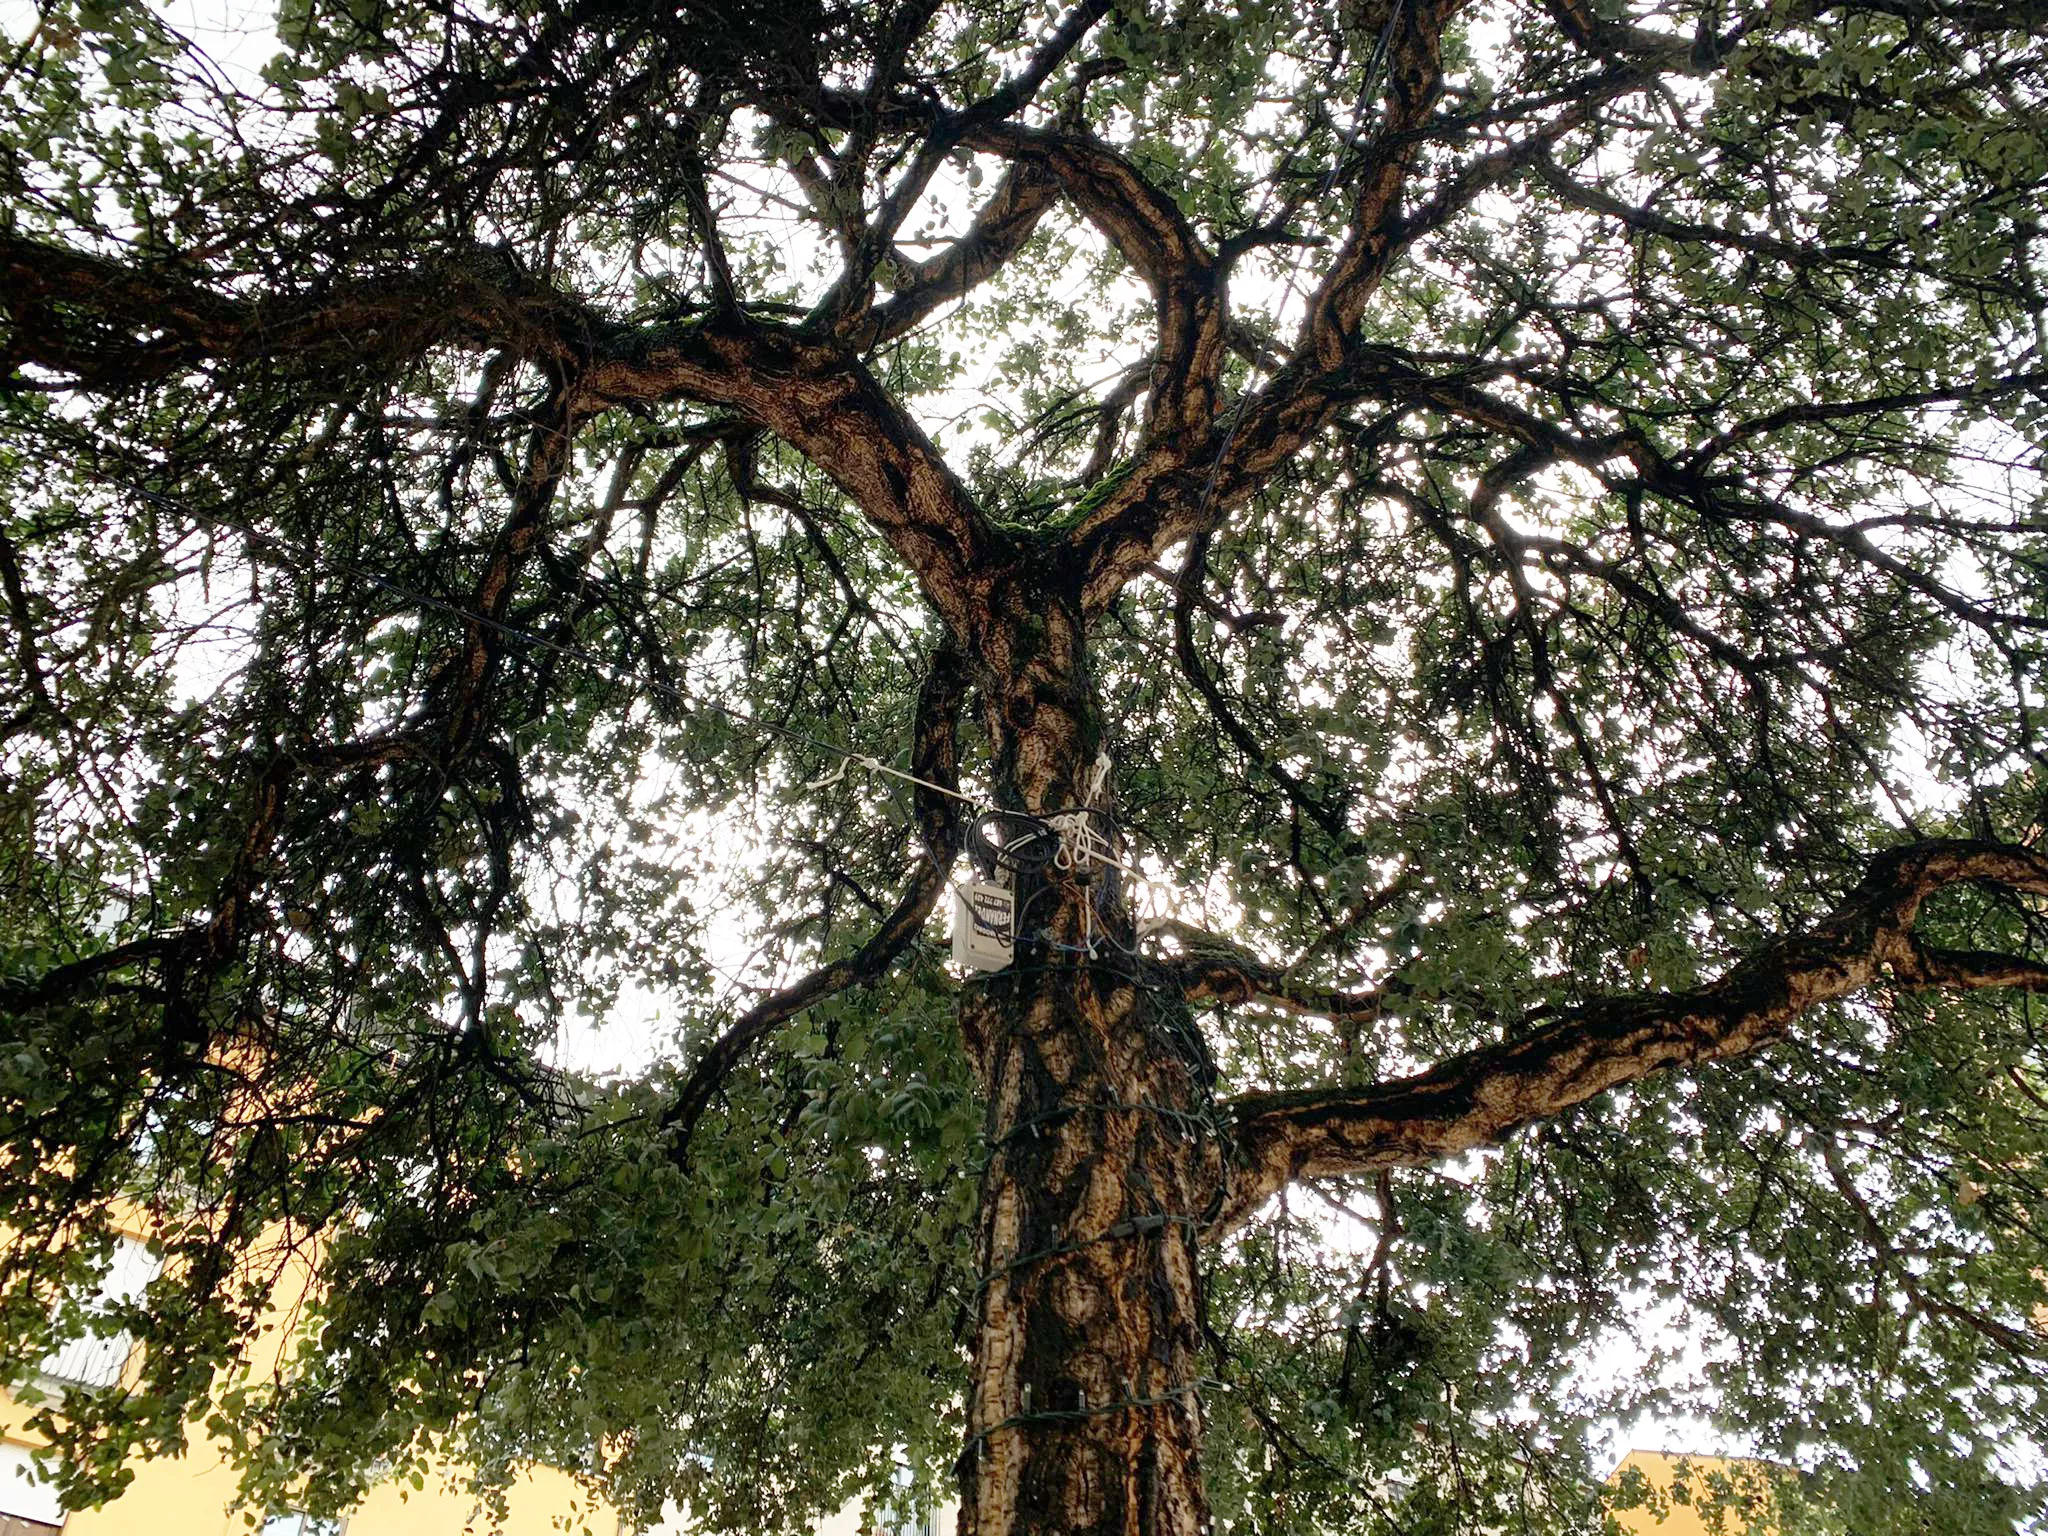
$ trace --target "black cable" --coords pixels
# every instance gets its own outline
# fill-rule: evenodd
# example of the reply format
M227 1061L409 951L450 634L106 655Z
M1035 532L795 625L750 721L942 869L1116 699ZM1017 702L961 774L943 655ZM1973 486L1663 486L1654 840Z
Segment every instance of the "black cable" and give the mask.
M990 808L976 816L969 826L966 841L970 857L983 874L992 878L998 871L1016 877L1034 876L1042 872L1055 858L1061 841L1058 832L1047 819L1021 812Z

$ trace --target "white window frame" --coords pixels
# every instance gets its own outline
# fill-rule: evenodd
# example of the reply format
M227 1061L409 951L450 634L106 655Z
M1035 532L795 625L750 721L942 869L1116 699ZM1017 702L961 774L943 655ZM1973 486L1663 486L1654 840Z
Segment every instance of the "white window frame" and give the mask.
M259 1536L344 1536L347 1521L341 1518L312 1516L301 1511L276 1511L267 1516Z
M101 1389L119 1385L134 1349L134 1338L124 1330L108 1334L91 1331L68 1341L42 1359L37 1370L42 1377L61 1386ZM125 1235L117 1238L109 1255L109 1263L84 1308L89 1318L103 1319L118 1307L134 1304L161 1270L162 1261L142 1240Z
M36 1469L32 1447L11 1441L0 1441L0 1514L59 1528L65 1524L67 1516L58 1501L57 1491Z

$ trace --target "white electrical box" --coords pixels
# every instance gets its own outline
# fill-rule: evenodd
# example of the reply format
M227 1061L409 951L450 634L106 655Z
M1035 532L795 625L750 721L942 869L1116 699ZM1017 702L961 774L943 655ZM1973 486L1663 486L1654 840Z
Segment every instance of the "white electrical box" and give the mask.
M971 970L986 971L1002 970L1013 963L1015 952L1015 893L1009 884L975 877L955 885L952 933L953 957L956 963Z

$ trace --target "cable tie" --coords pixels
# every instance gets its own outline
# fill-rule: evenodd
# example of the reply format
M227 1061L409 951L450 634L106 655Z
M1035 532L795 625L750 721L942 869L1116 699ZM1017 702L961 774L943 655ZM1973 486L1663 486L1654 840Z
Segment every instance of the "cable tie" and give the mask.
M1130 1408L1142 1408L1172 1405L1183 1406L1187 1394L1205 1389L1228 1392L1230 1384L1216 1377L1200 1376L1152 1396L1132 1393L1128 1396L1109 1399L1099 1404L1066 1410L1029 1411L1031 1385L1025 1384L1020 1392L1022 1411L976 1432L969 1437L962 1454L977 1451L980 1442L1005 1429L1019 1428L1032 1423L1072 1423Z

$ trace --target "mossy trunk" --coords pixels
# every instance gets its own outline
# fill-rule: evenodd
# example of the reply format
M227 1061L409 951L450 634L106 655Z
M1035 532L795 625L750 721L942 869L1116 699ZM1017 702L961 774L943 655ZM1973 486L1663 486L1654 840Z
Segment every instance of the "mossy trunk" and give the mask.
M1012 968L970 982L960 1020L987 1095L991 1156L981 1192L977 1310L962 1487L961 1536L1193 1535L1209 1525L1200 1469L1202 1434L1199 1230L1218 1194L1215 1142L1203 1134L1209 1079L1183 1004L1142 983L1127 909L1100 897L1101 882L1048 871L1051 888L1034 904ZM1038 816L1106 800L1112 789L1098 769L1099 730L1077 602L1040 591L1007 605L982 655L983 710L997 764L999 799Z

